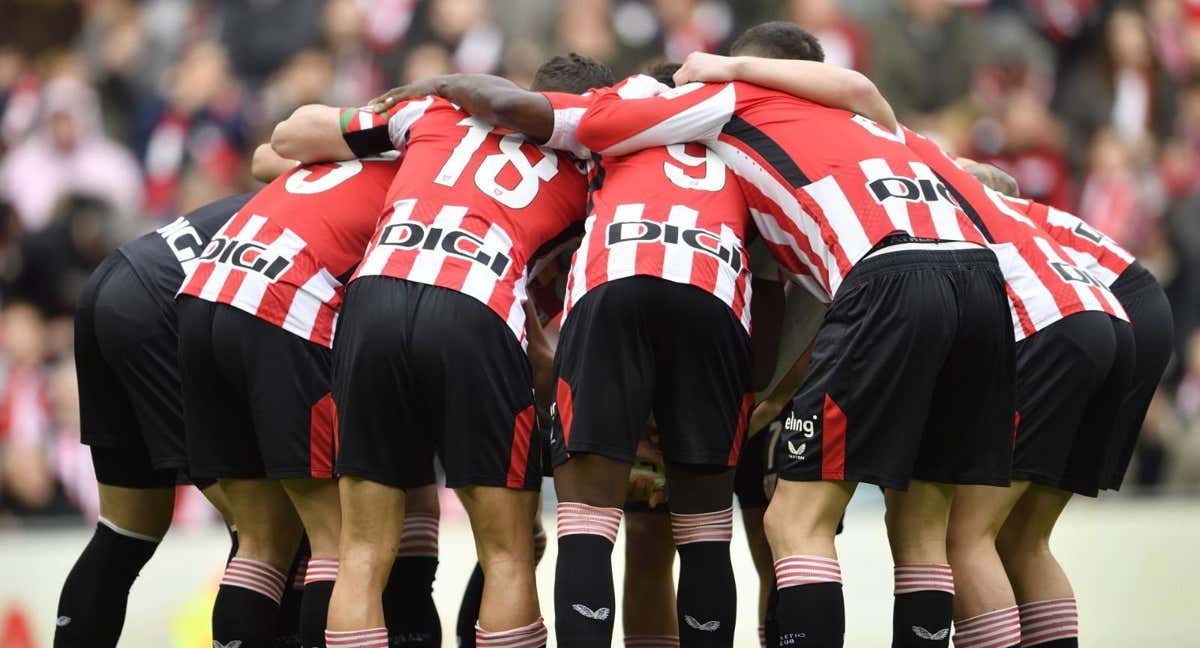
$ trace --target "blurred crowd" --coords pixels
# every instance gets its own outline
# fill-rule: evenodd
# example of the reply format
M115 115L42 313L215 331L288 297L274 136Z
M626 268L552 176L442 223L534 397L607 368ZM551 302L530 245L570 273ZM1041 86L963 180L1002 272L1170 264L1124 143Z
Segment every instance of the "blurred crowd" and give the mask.
M0 0L0 290L0 527L34 515L94 514L95 497L89 457L78 444L78 401L71 358L72 306L91 269L118 244L214 199L255 187L247 172L250 153L277 121L305 102L355 106L393 84L451 71L500 73L525 84L546 55L574 51L608 61L619 75L696 50L722 51L743 28L770 18L792 20L820 36L830 62L864 71L879 85L904 121L962 155L999 165L1016 177L1026 195L1076 213L1132 250L1165 286L1175 308L1177 359L1148 419L1131 482L1140 493L1200 485L1200 100L1200 0Z

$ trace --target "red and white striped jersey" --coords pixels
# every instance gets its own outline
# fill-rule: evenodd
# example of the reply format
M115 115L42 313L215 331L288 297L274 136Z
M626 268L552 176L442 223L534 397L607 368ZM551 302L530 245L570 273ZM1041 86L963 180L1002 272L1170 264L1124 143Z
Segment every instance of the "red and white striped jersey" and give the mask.
M997 256L1006 281L1016 340L1020 340L1067 316L1084 311L1100 311L1128 321L1128 317L1116 298L1101 281L1074 263L1073 257L1023 213L1015 209L998 193L986 187L942 151L935 143L903 127L901 133L912 150L921 156L973 215L990 241L989 246Z
M278 178L258 192L211 239L198 262L186 276L179 294L231 305L308 340L330 347L347 277L358 264L377 221L388 187L400 166L396 159L368 159L300 166Z
M1086 270L1110 288L1116 280L1135 260L1134 256L1115 242L1112 238L1092 227L1074 215L1032 200L1003 196L1003 200L1012 208L1024 214L1038 227L1047 233L1071 256L1074 264Z
M379 275L443 287L472 296L495 311L524 346L526 285L540 261L578 242L586 212L588 162L531 143L521 134L502 129L472 117L442 98L428 97L398 103L384 116L367 109L349 109L343 113L342 126L346 141L358 155L391 147L404 152L404 162L387 194L386 208L355 277Z
M848 271L887 235L901 231L917 237L985 243L983 237L930 168L904 144L901 138L866 118L742 82L714 84L687 84L650 98L626 99L613 89L597 90L591 105L580 118L576 133L580 142L602 155L621 155L652 146L695 141L709 145L736 174L760 234L782 266L824 303L830 302Z
M677 144L649 148L622 156L605 156L593 173L591 203L583 240L573 259L567 286L566 313L590 290L606 282L640 274L700 288L726 303L749 333L751 286L745 242L750 216L741 191L724 163L712 150L700 144ZM589 153L575 138L576 115L591 102L591 94L585 96L545 93L555 110L555 133L550 143L583 156ZM627 81L616 88L619 93L629 86Z

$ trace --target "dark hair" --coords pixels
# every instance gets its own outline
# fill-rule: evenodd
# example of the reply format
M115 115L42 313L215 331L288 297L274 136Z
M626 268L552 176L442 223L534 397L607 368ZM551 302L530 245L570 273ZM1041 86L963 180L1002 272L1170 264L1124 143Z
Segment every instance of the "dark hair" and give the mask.
M824 51L818 39L808 31L790 22L782 21L773 21L757 25L746 30L731 46L730 51L732 55L758 56L767 58L824 61Z
M646 67L645 74L649 75L661 83L671 87L675 87L674 79L674 75L682 66L682 64L664 60L656 62Z
M564 92L580 94L592 88L611 86L615 83L614 75L608 66L598 61L572 52L566 55L556 55L545 62L537 69L530 89L536 91Z

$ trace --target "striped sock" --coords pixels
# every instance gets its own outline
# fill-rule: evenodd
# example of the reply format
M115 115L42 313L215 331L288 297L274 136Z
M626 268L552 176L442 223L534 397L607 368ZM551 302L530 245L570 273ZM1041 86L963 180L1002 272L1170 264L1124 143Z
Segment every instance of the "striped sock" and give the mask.
M812 645L839 647L843 645L845 630L845 616L840 567L836 558L810 555L796 555L780 559L774 562L778 596L777 613L780 645L790 645L803 642Z
M557 638L560 645L569 646L611 645L612 640L615 603L611 555L623 514L622 509L599 507L573 502L560 502L557 507L558 554L554 590Z
M894 569L893 648L927 648L948 646L953 615L954 583L951 567L947 564L897 564Z
M732 535L733 511L731 507L718 511L696 514L670 513L673 538L680 557L680 570L677 603L681 641L690 645L732 645L736 613L736 587L730 557L730 543Z
M439 520L438 514L430 513L410 513L405 516L402 538L397 554L399 557L410 556L427 556L436 558L438 554Z
M329 601L338 573L338 558L314 557L308 559L304 580L304 587L300 612L302 646L320 646L325 632Z
M383 596L385 620L393 635L392 639L394 643L411 647L441 645L441 620L431 592L438 565L439 515L426 512L410 512L405 517L402 538Z
M1026 647L1051 645L1055 648L1065 648L1069 646L1078 646L1078 616L1075 598L1065 598L1024 603L1019 606L1021 630L1021 647Z
M763 624L758 627L758 632L759 642L760 648L766 648L767 643L766 632L766 628Z
M508 630L493 632L485 630L476 623L476 648L539 648L547 644L548 633L542 618L539 617L535 622L526 626Z
M341 631L325 630L325 643L327 648L389 648L387 628L381 627L371 629L347 631Z
M321 558L313 557L308 560L307 567L304 576L303 582L305 586L318 582L331 582L336 580L338 569L338 558Z
M287 576L280 570L266 563L240 557L236 557L228 563L219 585L248 589L270 599L277 605L279 604L286 584Z
M992 611L963 620L954 622L954 648L1012 648L1020 645L1021 630L1018 607L1011 607Z
M625 648L680 648L680 640L679 636L673 635L625 635Z

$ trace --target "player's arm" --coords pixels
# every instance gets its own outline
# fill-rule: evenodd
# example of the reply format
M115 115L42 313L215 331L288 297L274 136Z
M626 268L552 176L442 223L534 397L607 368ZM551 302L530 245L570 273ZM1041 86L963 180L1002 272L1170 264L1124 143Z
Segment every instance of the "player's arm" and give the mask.
M523 89L507 79L493 75L479 74L450 74L426 79L393 89L373 101L376 111L388 110L398 102L427 95L439 96L459 106L464 111L489 123L522 132L539 143L547 142L553 133L554 116L550 101L542 94Z
M704 82L712 83L739 80L769 88L828 106L847 110L871 119L893 132L897 130L898 124L893 109L873 82L866 76L856 71L817 61L774 59L751 57L729 57L697 52L688 56L683 65L675 74L675 83Z
M251 172L254 178L260 182L269 183L279 176L295 168L299 163L295 160L284 158L275 151L270 144L265 143L258 146L254 152L251 164Z
M963 169L970 173L983 184L996 191L1007 196L1014 197L1020 197L1019 185L1014 177L994 165L979 163L969 159L959 157L957 162Z
M594 91L589 106L579 119L575 135L582 145L602 155L623 155L650 147L689 142L714 140L733 116L737 106L738 96L734 84L704 84L694 83L668 90L656 96L637 98L630 97L634 84L628 82L618 87Z
M271 146L281 157L303 163L310 163L353 159L356 155L343 136L341 124L341 110L335 107L317 104L309 104L297 108L290 117L276 125L271 137Z

